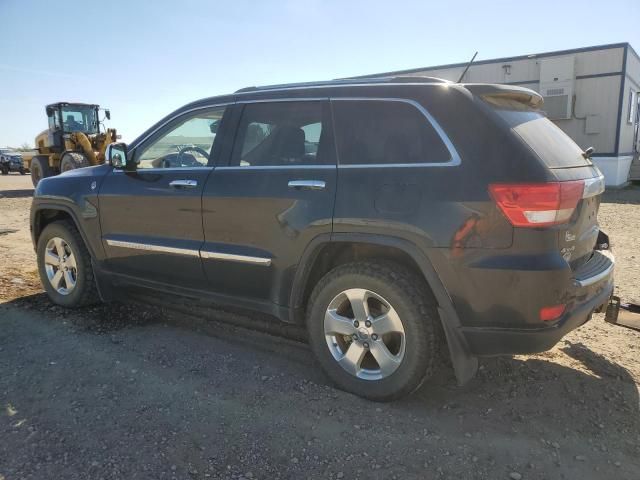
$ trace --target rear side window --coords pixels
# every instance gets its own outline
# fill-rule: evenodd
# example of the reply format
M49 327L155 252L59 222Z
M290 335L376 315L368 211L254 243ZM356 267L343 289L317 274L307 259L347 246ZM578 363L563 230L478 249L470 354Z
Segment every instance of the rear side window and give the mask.
M327 102L315 101L289 101L285 102L269 102L249 104L244 106L233 151L233 165L246 167L257 166L277 166L314 165L326 163L325 155L327 139L326 131L331 129L326 127L326 119L329 115Z
M506 99L492 98L486 98L487 102L494 107L495 111L507 124L536 154L549 168L564 168L591 165L591 162L583 157L583 150L567 135L557 126L537 110L532 110L522 103Z
M445 163L451 161L451 154L425 115L413 105L404 102L387 100L332 100L339 158L340 164L360 165L440 163Z

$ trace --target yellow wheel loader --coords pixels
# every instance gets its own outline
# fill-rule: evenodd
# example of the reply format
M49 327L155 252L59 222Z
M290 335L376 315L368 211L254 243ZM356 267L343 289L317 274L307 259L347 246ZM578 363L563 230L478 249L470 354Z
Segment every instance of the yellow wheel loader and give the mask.
M36 150L30 154L23 155L24 166L31 171L31 176L34 187L44 178L77 168L101 164L105 159L104 155L107 145L116 141L118 137L115 129L100 129L102 123L99 118L100 105L76 103L60 102L46 106L49 128L38 135L35 140ZM104 110L106 119L110 119L110 110Z

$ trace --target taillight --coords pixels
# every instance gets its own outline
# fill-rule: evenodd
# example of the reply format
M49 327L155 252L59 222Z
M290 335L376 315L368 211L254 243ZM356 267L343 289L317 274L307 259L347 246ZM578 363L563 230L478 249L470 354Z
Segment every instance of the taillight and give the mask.
M577 181L559 182L533 184L493 184L488 187L492 197L512 225L519 227L540 227L561 224L567 222L573 213L584 192L584 180Z
M540 320L545 321L552 321L558 319L565 311L566 307L563 303L558 305L544 307L540 309L539 314Z

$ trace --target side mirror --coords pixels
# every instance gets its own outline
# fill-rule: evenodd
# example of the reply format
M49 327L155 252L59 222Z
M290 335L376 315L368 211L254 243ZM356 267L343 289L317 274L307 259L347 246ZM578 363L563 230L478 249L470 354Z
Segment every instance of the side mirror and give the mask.
M211 133L216 134L219 126L219 120L214 120L210 123L209 128L211 132Z
M105 158L109 165L110 165L114 168L129 171L135 170L135 164L127 158L127 145L124 143L112 143L107 146L105 153Z
M47 117L52 117L54 114L55 110L51 107L46 107L46 111Z
M112 119L111 118L110 111L109 109L105 109L105 115L108 120Z

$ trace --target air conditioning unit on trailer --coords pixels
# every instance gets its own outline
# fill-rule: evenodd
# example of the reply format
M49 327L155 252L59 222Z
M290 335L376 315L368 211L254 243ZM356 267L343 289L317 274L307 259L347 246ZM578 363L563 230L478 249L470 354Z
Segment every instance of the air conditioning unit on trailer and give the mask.
M572 116L572 100L574 92L575 76L575 58L571 56L544 58L540 60L540 93L544 99L543 109L547 114L548 118L553 120L570 119Z

